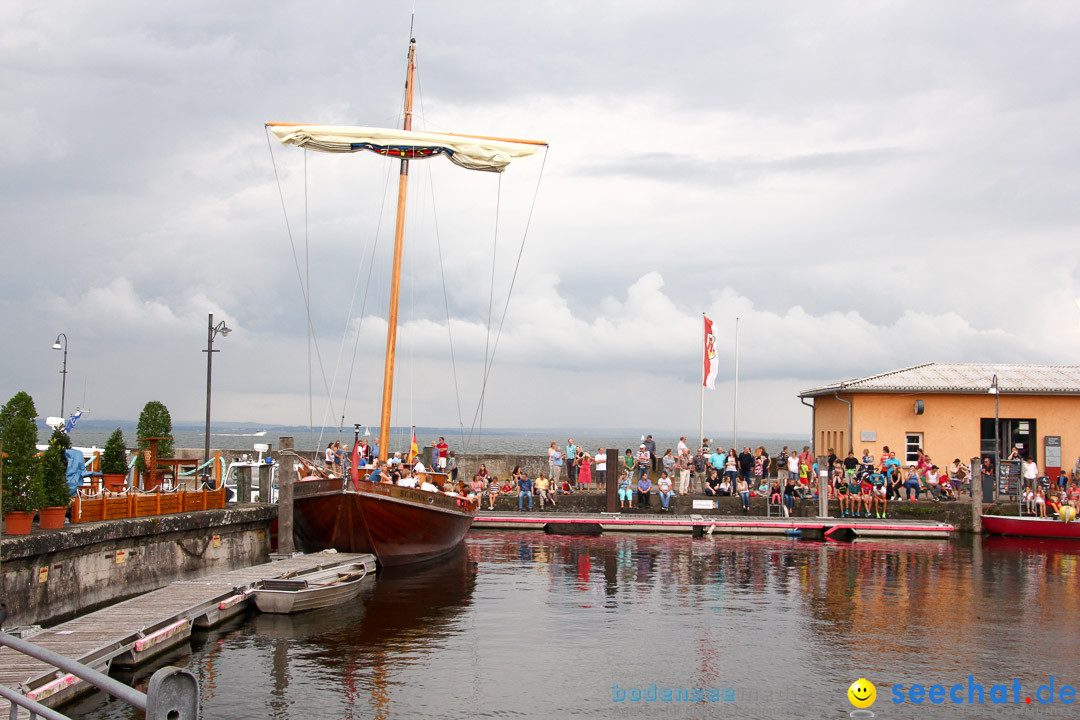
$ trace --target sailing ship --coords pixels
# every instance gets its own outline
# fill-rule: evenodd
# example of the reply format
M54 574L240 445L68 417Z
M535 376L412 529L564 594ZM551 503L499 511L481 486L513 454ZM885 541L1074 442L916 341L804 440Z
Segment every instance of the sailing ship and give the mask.
M349 484L339 479L322 479L297 483L294 489L294 538L298 548L307 553L333 548L343 552L372 552L382 568L429 560L449 552L459 545L472 522L475 505L464 498L370 481L354 464ZM412 131L416 40L411 38L408 51L403 129L279 123L267 123L267 128L280 142L309 150L331 153L373 152L400 161L394 248L379 437L379 460L385 462L388 456L401 269L404 246L406 197L410 161L444 157L460 167L474 171L501 172L512 162L535 154L548 145L543 141Z

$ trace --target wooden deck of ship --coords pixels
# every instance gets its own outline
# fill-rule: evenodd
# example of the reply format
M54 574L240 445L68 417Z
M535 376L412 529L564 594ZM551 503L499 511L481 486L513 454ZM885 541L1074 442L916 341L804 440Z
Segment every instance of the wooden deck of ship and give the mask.
M894 538L928 538L947 539L956 527L947 523L897 519L853 518L821 518L706 515L694 514L686 515L619 513L580 513L486 512L480 511L473 520L473 529L517 529L563 534L593 534L600 532L682 533L698 536L705 534L798 535L820 539L843 540L857 537Z
M107 673L111 665L137 665L188 639L193 627L210 627L242 611L252 602L249 590L257 581L311 568L365 561L374 570L375 556L367 554L315 553L190 580L175 582L165 587L116 604L26 637L29 641ZM0 685L20 691L47 706L55 706L93 688L45 663L7 648L0 648Z

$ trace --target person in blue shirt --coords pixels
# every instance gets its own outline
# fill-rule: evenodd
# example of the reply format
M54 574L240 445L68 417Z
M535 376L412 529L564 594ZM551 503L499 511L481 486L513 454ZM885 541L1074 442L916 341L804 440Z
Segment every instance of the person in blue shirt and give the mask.
M519 494L518 501L519 510L523 509L523 499L528 498L528 509L533 510L533 481L523 472L519 472L516 477Z
M709 457L710 464L713 469L717 470L718 474L723 473L726 462L726 455L721 448L717 447Z
M647 509L649 506L649 501L652 484L648 475L644 473L640 478L637 484L638 500L638 507Z

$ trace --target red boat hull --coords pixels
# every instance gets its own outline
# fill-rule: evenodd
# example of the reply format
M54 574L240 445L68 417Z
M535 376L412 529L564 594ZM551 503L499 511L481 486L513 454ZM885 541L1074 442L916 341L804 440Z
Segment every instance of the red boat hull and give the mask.
M445 495L360 480L358 490L341 490L341 479L297 482L294 487L294 541L302 552L317 552L331 547L342 552L375 554L381 567L391 567L424 561L446 554L458 546L471 526L473 515L462 499Z
M992 534L1067 539L1080 539L1080 520L1066 523L1056 519L1007 516L983 515L982 520L983 528Z

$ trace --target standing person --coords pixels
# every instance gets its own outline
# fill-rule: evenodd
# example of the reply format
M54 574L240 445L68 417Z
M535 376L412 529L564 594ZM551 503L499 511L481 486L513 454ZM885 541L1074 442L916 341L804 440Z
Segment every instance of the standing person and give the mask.
M549 456L551 459L551 477L554 484L558 485L563 467L564 463L564 455L558 447L555 442L552 442L549 451Z
M646 437L644 444L650 455L651 471L655 473L657 469L656 464L657 463L656 446L651 434Z
M756 483L764 476L764 463L763 448L759 446L759 449L755 451L754 455L753 470L753 477Z
M848 482L854 477L858 469L859 462L852 451L849 451L843 463L844 473Z
M709 457L709 465L719 473L723 473L726 460L726 456L722 447L718 446Z
M633 478L636 462L631 449L627 448L622 459L622 469L626 471L629 476Z
M799 474L800 458L795 452L791 452L788 459L788 478L793 480L797 479Z
M676 461L671 449L669 447L661 459L662 469L668 472L669 477L673 479L675 478L676 470Z
M577 480L577 467L576 463L578 448L574 444L572 438L568 438L567 444L565 449L565 453L567 464L567 473L568 479L572 486L576 486Z
M642 443L639 447L639 451L637 455L637 468L639 476L648 476L650 461L651 463L651 455L647 448L646 444Z
M457 482L458 472L458 466L455 452L452 450L448 452L448 471L452 481Z
M437 454L437 466L440 472L446 472L449 464L448 447L444 437L439 437L438 442L435 447Z
M693 470L691 482L691 487L693 484L693 478L697 477L699 486L703 491L707 475L706 474L708 463L704 449L699 448L693 459Z
M579 451L579 485L583 490L587 492L591 490L592 476L592 459L590 455L583 451Z
M676 455L680 455L686 451L688 454L689 449L686 443L686 436L681 436L676 449ZM1080 460L1078 460L1078 467L1080 467Z
M324 460L325 462L325 468L328 473L332 474L334 470L335 460L335 454L333 444L331 441L326 448Z
M782 484L786 481L788 474L788 465L789 455L788 446L784 446L776 458L776 463L778 471L778 481Z
M763 466L762 478L766 480L770 477L772 466L772 460L763 445L760 449L762 460L762 468Z
M750 446L744 446L743 451L739 454L738 463L739 477L745 479L749 482L754 462L754 458L750 451Z
M684 495L689 492L690 482L690 462L688 449L679 453L675 460L675 465L679 474L679 494Z
M602 494L606 491L607 456L605 448L598 448L597 454L594 458L595 462L596 477L598 488L598 492Z

